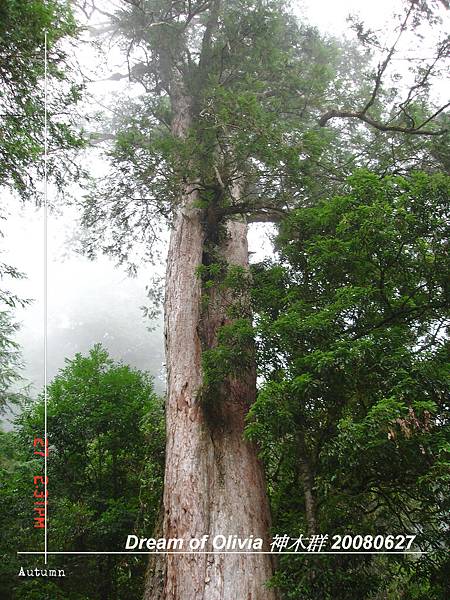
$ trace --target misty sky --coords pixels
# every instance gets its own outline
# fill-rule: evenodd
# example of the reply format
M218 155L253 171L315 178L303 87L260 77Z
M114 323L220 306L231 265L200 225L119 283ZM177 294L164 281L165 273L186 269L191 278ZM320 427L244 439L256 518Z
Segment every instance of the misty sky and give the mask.
M157 271L162 272L164 267L144 266L135 278L129 278L124 270L116 268L113 260L103 257L90 261L74 252L70 239L76 236L77 215L70 209L59 215L51 215L49 219L48 344L48 373L50 380L64 363L64 359L72 357L77 352L85 353L94 343L101 342L115 358L142 369L148 370L155 376L158 390L163 390L163 347L160 320L153 323L156 329L150 333L147 328L151 323L144 316L140 307L146 303L145 287ZM34 392L39 391L43 383L43 212L30 206L19 207L18 202L3 192L2 203L8 206L10 215L3 229L5 236L3 243L6 252L1 259L27 274L27 279L13 284L14 290L19 296L35 299L30 306L15 311L16 320L21 323L21 329L16 338L22 348L24 363L24 377L34 385ZM375 27L381 27L399 2L388 0L379 0L375 3L358 0L305 0L298 3L299 11L304 10L310 21L330 33L340 35L346 28L346 17L349 12L357 12ZM106 97L127 83L100 81L91 85L89 90L94 96L95 102L104 103ZM252 230L249 250L256 251L257 259L270 252L270 245L261 226ZM94 65L89 62L95 54L88 50L78 57L82 67L100 73L114 72L116 68L114 55L107 65Z

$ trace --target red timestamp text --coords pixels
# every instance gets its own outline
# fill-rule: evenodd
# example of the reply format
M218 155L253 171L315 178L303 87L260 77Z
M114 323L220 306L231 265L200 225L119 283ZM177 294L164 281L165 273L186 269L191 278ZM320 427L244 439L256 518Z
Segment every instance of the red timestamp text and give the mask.
M46 524L46 510L48 494L47 483L48 485L48 477L41 475L37 475L33 477L34 491L33 490L34 504L33 510L34 518L34 528L45 528ZM45 457L48 456L48 441L41 438L34 438L33 443L34 451L34 455Z

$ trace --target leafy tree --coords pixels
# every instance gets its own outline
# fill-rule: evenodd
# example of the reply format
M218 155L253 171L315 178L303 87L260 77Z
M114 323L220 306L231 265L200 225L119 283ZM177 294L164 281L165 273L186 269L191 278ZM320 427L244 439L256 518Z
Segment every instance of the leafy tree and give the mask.
M49 85L48 101L49 151L48 172L62 188L71 170L70 150L81 146L81 138L74 128L74 115L70 117L70 110L80 97L81 88L67 78L67 55L60 42L76 34L76 26L68 2L60 0L19 2L15 0L2 0L0 7L0 95L2 102L0 117L0 185L14 188L24 199L35 193L37 180L42 178L43 171L45 94L43 84L45 68L45 32L47 36L48 51L47 62Z
M310 559L283 557L275 581L289 598L386 598L443 599L448 595L446 538L448 531L449 374L448 370L449 264L447 251L449 178L440 174L428 176L418 171L407 178L393 176L382 178L362 170L349 178L344 194L322 201L317 206L295 210L281 226L277 241L279 260L255 266L254 302L256 307L261 373L265 381L249 416L248 434L260 442L267 470L276 530L295 536L302 532L363 535L416 534L415 548L432 553L412 560L408 557L338 556L320 559L320 567Z
M49 88L47 103L49 157L47 163L49 177L61 190L66 184L68 179L80 173L71 156L74 150L83 146L82 135L77 131L76 116L72 110L80 97L81 86L69 80L67 56L62 43L76 34L77 29L68 2L57 0L31 0L26 2L14 0L1 0L0 7L0 188L7 188L20 196L24 200L31 198L39 200L41 194L39 188L44 172L44 161L45 95L44 88L45 58L45 36L47 32L47 65ZM26 303L2 285L4 280L24 277L13 266L0 262L0 349L1 356L0 379L0 407L11 397L10 384L18 379L17 371L20 365L18 349L13 340L13 334L16 327L10 309L17 305ZM0 220L7 220L7 215L2 207L0 211Z
M49 549L59 551L122 551L128 534L152 530L159 511L164 455L164 432L161 402L154 393L151 379L147 374L113 361L101 346L95 346L87 356L75 355L48 386L48 425L50 450L48 460L49 520L48 539ZM136 599L142 595L143 577L146 565L144 557L126 557L107 555L51 557L49 565L67 569L69 577L57 580L11 580L11 572L26 560L8 557L4 566L8 579L3 588L8 598L60 598L66 600L97 599L101 600ZM11 457L3 466L3 474L8 476L8 483L2 492L5 519L13 519L10 538L4 541L8 549L42 549L43 529L33 529L33 476L42 473L42 458L32 458L34 437L42 437L43 399L31 405L18 419L18 427L14 433L4 434L3 439L9 448Z
M114 123L115 143L111 149L112 171L102 187L84 202L85 224L91 231L90 253L102 248L125 261L131 260L139 241L151 256L162 218L172 226L167 265L165 312L168 378L167 433L163 535L188 539L195 534L237 533L267 538L269 514L263 475L255 446L243 440L244 419L256 393L254 346L249 331L251 323L248 283L247 223L253 221L278 221L294 209L333 196L356 166L370 167L379 174L408 173L413 167L436 171L443 164L441 140L447 131L442 106L434 106L426 92L444 54L445 42L439 43L430 65L420 61L413 86L391 85L387 77L401 37L409 33L419 33L420 23L434 18L428 3L406 2L404 13L396 23L397 40L389 46L355 24L361 42L350 49L297 22L284 2L276 0L190 1L126 0L110 18L117 38L126 51L130 78L143 84L144 95L123 107L123 117ZM210 561L201 555L172 558L150 571L146 598L205 600L218 595L274 599L276 594L263 586L273 571L268 556L213 556ZM374 47L381 56L380 66L374 67Z
M21 398L21 392L18 391L18 385L21 379L20 375L21 361L20 349L14 340L14 335L18 328L18 324L14 322L12 310L18 305L25 306L30 300L20 298L7 287L4 287L4 282L23 278L24 274L19 271L15 267L0 261L0 280L1 284L0 291L0 415L7 404L18 402ZM0 219L6 219L0 211ZM3 236L0 229L0 240ZM14 384L17 389L14 391Z

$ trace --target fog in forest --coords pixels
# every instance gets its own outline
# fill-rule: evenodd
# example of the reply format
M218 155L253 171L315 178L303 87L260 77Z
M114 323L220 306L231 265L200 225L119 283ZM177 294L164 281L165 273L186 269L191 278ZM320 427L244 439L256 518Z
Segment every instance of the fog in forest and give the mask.
M162 321L161 314L152 319L147 316L142 308L150 303L146 290L156 276L162 274L165 265L143 265L135 277L129 276L125 267L118 267L112 258L100 256L92 261L78 252L76 221L77 216L72 208L61 213L48 215L48 380L52 379L66 358L71 358L78 352L87 353L94 344L101 343L115 359L140 369L148 371L154 376L157 392L164 390L164 359ZM11 197L5 201L9 209L8 224L3 242L6 249L1 259L13 265L27 277L9 283L8 287L21 298L32 300L26 307L16 307L13 315L20 328L15 338L21 347L24 365L22 374L26 382L31 383L33 396L41 390L44 380L43 328L44 324L43 289L43 210L21 205ZM270 251L270 243L260 227L254 227L252 234L252 256L261 259Z
M164 357L162 315L152 320L145 316L142 306L149 305L145 286L152 286L153 277L164 272L163 262L156 265L143 265L135 277L130 277L124 267L117 267L113 259L103 256L90 260L76 251L79 225L76 210L72 207L49 215L48 232L48 380L51 380L64 363L78 352L87 353L94 344L101 343L110 353L113 358L151 373L155 379L155 386L158 392L164 391ZM36 397L44 383L43 318L43 210L29 205L24 206L4 192L1 206L6 206L7 221L3 222L2 261L12 265L25 274L25 279L5 283L20 297L32 300L25 308L15 307L14 318L21 326L15 338L22 350L24 383L31 383L31 394ZM108 108L113 115L115 94L123 94L130 90L127 80L109 79L112 73L127 71L122 58L112 50L102 63L94 64L92 50L86 44L86 55L81 51L77 57L81 70L89 71L91 82L88 87L92 112ZM384 18L381 6L392 8L392 2L383 1L375 7L352 0L347 0L325 13L311 0L298 3L299 14L306 14L310 22L333 34L341 34L346 27L346 14L357 11L372 23L381 22ZM253 226L250 235L251 261L260 260L270 253L269 229L263 225ZM91 158L88 153L83 160L91 162L90 168L98 168L95 152Z

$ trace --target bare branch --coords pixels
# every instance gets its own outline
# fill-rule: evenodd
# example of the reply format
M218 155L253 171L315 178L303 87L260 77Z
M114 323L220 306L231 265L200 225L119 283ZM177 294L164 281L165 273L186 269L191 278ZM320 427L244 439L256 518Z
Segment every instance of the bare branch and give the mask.
M324 127L332 118L353 118L364 122L378 130L385 132L401 133L408 134L430 136L444 135L448 130L447 128L436 130L423 129L423 127L439 114L449 107L450 103L448 103L436 111L433 115L417 126L405 127L380 123L368 115L363 112L348 111L342 110L330 110L321 117L318 122L319 126Z
M89 141L91 145L97 145L103 142L108 141L112 141L117 139L117 135L115 134L110 133L94 132L90 132L92 133L88 133Z
M415 84L410 90L407 97L399 106L400 109L396 116L403 112L407 118L411 121L411 126L407 127L392 124L392 117L386 124L378 121L369 115L368 112L375 102L381 86L383 76L396 50L399 41L407 26L408 21L413 10L414 3L412 3L400 27L399 34L390 49L384 61L378 65L377 73L373 90L369 99L361 110L357 111L343 110L333 109L322 115L318 122L319 126L324 127L332 118L350 118L357 119L371 126L378 130L386 132L430 136L442 135L447 132L448 128L436 130L422 128L431 121L439 114L445 110L450 104L448 103L440 108L435 113L420 124L416 126L413 119L406 110L406 108L411 100L415 91L425 86L426 82L438 60L441 58L445 44L440 47L436 56L431 65L429 65L420 81Z
M413 5L412 3L409 9L402 24L401 24L399 33L397 37L389 51L384 61L379 65L374 87L371 96L365 106L361 112L365 114L374 103L380 87L381 86L382 78L394 54L399 41L406 28L408 21L413 9Z

